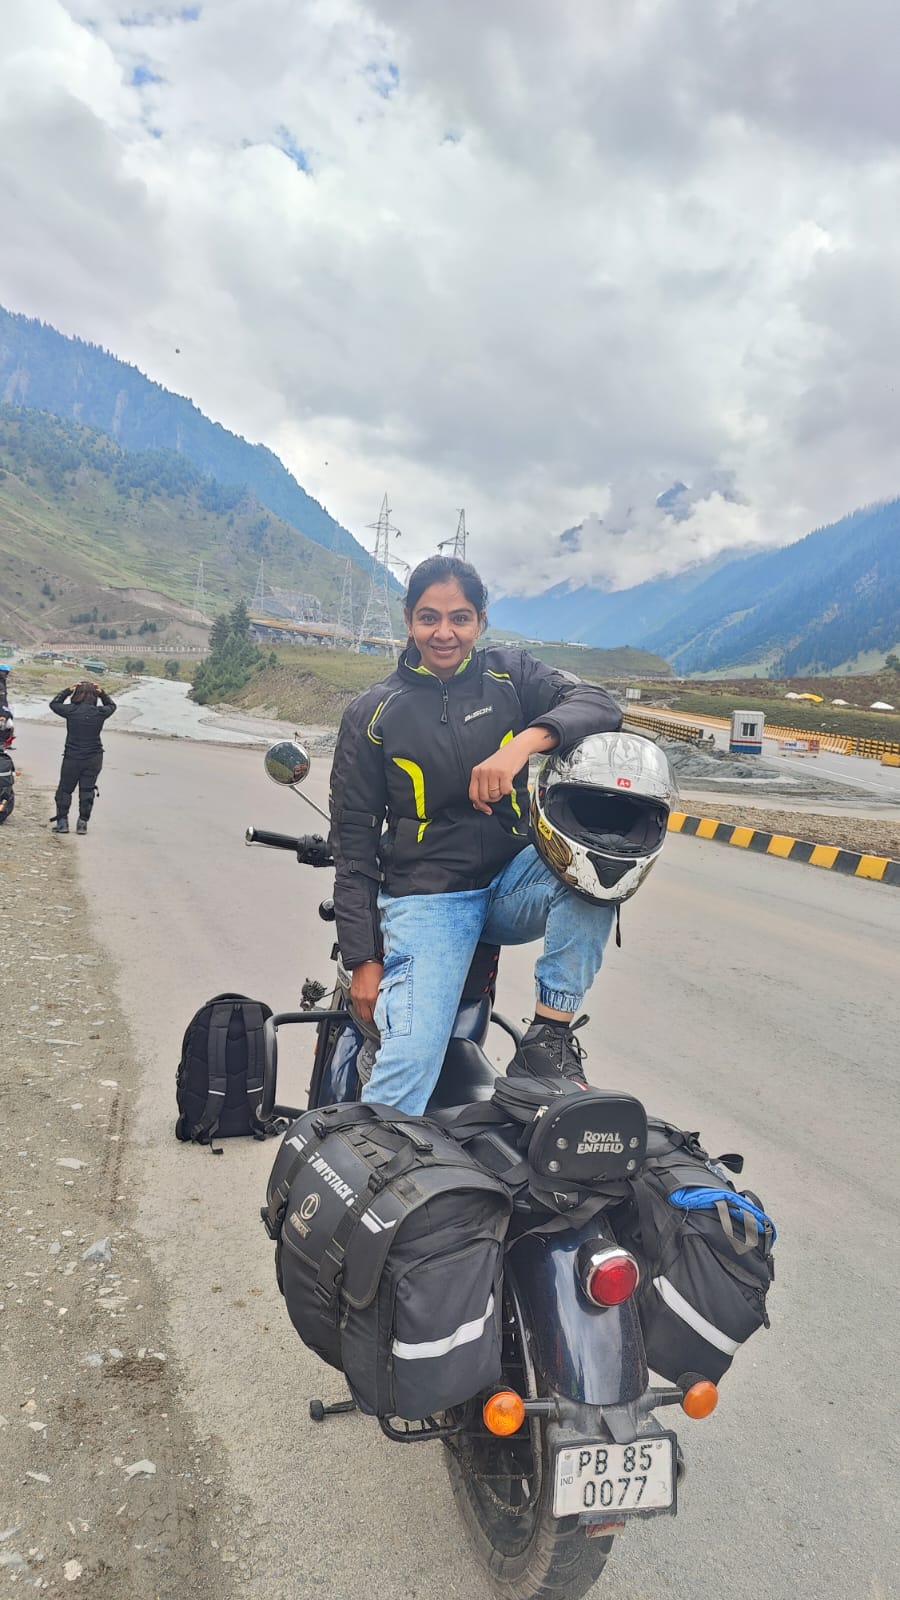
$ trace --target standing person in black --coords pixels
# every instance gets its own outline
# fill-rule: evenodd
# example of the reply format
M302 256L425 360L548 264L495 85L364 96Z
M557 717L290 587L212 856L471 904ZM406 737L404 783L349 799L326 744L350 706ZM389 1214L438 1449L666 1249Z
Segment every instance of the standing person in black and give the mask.
M115 701L95 683L85 679L74 687L65 688L50 701L50 709L67 722L67 733L58 787L55 795L56 815L53 819L56 833L68 833L68 814L73 792L77 785L79 793L79 817L76 827L77 834L85 834L93 805L97 778L103 763L103 750L100 735L103 724L116 710Z

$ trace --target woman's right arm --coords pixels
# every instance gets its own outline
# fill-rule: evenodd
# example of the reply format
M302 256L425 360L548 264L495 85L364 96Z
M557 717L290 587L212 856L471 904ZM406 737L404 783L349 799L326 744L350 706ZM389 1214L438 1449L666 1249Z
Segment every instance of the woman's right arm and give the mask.
M65 718L69 709L65 704L68 697L72 692L71 686L58 692L49 703L49 708L58 715Z
M373 707L371 695L363 695L344 712L333 761L330 799L331 819L330 842L336 865L334 900L338 942L345 965L351 972L367 963L381 963L382 953L377 897L381 877L378 850L387 804L382 748L369 734Z

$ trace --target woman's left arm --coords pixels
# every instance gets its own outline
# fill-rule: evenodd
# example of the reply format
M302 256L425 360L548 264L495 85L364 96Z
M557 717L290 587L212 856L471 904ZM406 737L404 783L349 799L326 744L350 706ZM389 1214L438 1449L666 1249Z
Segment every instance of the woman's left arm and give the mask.
M532 755L571 745L590 734L617 730L621 726L622 712L612 697L601 687L584 683L570 675L551 668L526 652L518 652L521 679L515 674L517 690L528 725L472 770L468 795L475 809L490 815L494 804L513 791L517 774Z
M572 675L552 668L523 650L522 655L522 681L519 692L524 712L531 726L539 725L553 732L558 746L565 748L592 734L616 731L622 726L622 711L609 693L599 686L583 682Z

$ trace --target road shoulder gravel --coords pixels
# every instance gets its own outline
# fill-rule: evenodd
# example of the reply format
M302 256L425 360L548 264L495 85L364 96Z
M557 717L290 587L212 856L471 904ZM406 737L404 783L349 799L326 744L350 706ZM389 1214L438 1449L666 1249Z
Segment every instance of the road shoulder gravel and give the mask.
M50 794L19 780L15 814L0 832L0 918L4 955L0 968L4 1047L0 1063L3 1226L0 1255L0 1582L29 1584L50 1597L87 1593L95 1600L230 1600L250 1557L233 1535L242 1524L242 1508L226 1490L224 1449L215 1440L199 1438L181 1393L178 1365L169 1355L165 1292L137 1230L129 1148L137 1087L136 1055L115 997L110 967L88 929L88 904L78 880L78 836L58 837L49 832Z

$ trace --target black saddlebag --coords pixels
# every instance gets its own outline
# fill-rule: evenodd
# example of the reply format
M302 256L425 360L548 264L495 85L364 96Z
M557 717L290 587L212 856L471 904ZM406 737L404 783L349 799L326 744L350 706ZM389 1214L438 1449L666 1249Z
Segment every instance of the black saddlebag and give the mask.
M616 1236L633 1250L642 1267L638 1307L649 1367L671 1382L690 1372L716 1382L726 1373L739 1347L758 1329L767 1325L766 1296L774 1275L771 1252L776 1230L754 1194L737 1192L727 1173L742 1171L743 1158L734 1154L710 1159L695 1133L686 1133L667 1123L650 1118L646 1162L632 1185L634 1202Z
M272 1171L262 1218L276 1245L276 1270L289 1315L303 1342L329 1364L343 1371L359 1407L372 1415L420 1419L464 1402L501 1377L500 1315L502 1251L511 1211L510 1195L503 1183L478 1166L456 1142L425 1118L405 1118L390 1108L362 1102L307 1111L287 1131Z

